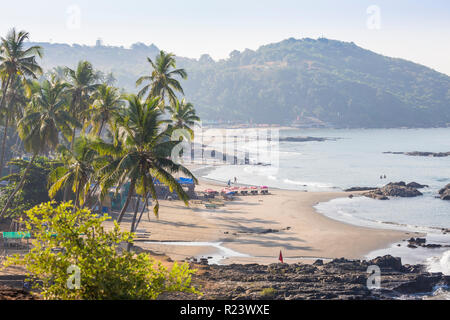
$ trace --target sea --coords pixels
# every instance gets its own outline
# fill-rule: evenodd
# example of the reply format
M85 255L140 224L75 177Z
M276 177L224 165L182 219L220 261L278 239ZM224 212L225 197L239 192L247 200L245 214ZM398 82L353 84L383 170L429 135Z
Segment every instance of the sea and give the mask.
M412 156L385 152L446 152L450 151L450 128L414 129L321 129L261 129L261 134L246 130L232 131L228 136L235 137L212 142L210 147L221 150L225 153L241 154L240 160L219 165L209 162L205 164L204 177L226 183L236 178L238 183L284 189L317 192L340 191L353 187L379 187L391 182L416 182L429 186L421 190L423 196L412 198L393 198L387 202L363 197L337 199L318 204L316 208L317 212L330 218L354 225L401 230L424 233L428 243L450 245L450 234L443 234L442 229L450 228L450 201L444 201L437 198L439 189L450 183L450 157L434 157ZM390 247L367 254L367 258L388 254L401 257L404 264L425 264L431 272L442 272L450 276L450 249L409 248L404 244L394 244ZM305 141L297 137L326 138L321 141Z

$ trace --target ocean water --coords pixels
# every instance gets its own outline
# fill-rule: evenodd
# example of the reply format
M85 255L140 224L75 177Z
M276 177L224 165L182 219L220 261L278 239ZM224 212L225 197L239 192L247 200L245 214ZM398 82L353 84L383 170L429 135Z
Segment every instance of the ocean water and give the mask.
M450 203L436 198L438 190L450 182L450 157L418 157L383 153L388 151L397 152L424 151L433 152L450 152L450 128L428 129L320 129L286 130L278 132L280 137L290 137L305 136L332 138L323 142L270 142L271 157L266 157L269 161L265 161L264 152L261 148L261 142L253 140L239 143L239 151L249 153L250 165L227 165L215 167L206 174L206 178L227 182L237 177L239 183L254 185L264 185L283 189L313 191L338 191L356 186L382 186L390 182L404 181L408 183L413 181L430 186L421 190L425 196L416 198L381 201L366 198L338 199L319 204L316 209L322 214L334 219L357 225L425 232L429 242L446 244L450 244L450 235L442 235L440 228L450 228ZM404 263L427 263L431 270L440 270L450 274L450 250L412 249L394 246L389 252L402 256ZM270 166L252 165L252 163L270 163ZM273 152L277 153L277 160L273 161ZM369 257L384 252L373 252ZM386 179L379 178L386 175Z

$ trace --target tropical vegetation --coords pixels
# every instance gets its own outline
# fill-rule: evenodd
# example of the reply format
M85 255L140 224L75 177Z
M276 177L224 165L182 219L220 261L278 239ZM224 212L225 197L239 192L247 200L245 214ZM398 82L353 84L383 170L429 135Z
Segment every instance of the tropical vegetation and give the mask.
M89 61L80 60L74 68L59 65L44 74L40 64L44 51L39 45L24 45L30 35L26 32L13 29L1 40L0 49L0 192L0 223L8 219L25 226L33 235L33 249L24 257L17 257L9 262L25 264L33 277L40 279L39 288L46 298L70 299L74 298L89 299L129 298L138 299L156 298L161 292L168 290L195 291L189 284L191 271L185 266L176 266L169 272L160 266L155 268L146 255L134 255L131 250L133 234L137 227L137 215L142 202L146 209L151 201L155 215L159 215L158 187L165 186L188 206L189 197L176 179L181 175L198 182L188 169L172 160L172 152L180 142L171 140L174 129L186 129L193 134L193 128L199 120L192 104L185 102L180 80L188 78L185 70L176 68L175 55L160 51L155 60L147 56L152 75L138 79L134 95L114 86L115 78L113 74L99 71ZM92 213L108 197L114 197L124 189L126 200L115 218L114 231L104 231L102 225L109 217L98 217ZM70 263L83 267L85 290L70 292L63 288L63 274ZM119 226L135 198L130 233L121 233ZM121 242L128 243L126 253L116 249ZM63 248L57 254L48 248ZM120 279L122 274L127 274L127 280Z

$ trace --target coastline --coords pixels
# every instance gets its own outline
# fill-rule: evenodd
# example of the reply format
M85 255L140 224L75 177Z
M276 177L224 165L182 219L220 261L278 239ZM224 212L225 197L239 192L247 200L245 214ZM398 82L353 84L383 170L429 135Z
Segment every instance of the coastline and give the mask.
M160 201L160 216L159 220L152 216L143 218L138 230L151 232L149 241L140 241L137 246L156 252L163 253L173 260L180 261L193 257L200 258L210 258L210 262L224 264L269 264L278 262L279 253L282 251L285 263L311 263L318 259L331 259L344 257L348 259L363 259L368 253L389 247L396 243L419 234L393 230L377 229L352 225L329 218L317 212L314 207L318 203L349 196L344 192L306 192L277 189L271 189L271 195L264 195L239 197L235 200L224 202L225 206L215 209L208 209L192 200L188 208L178 202ZM219 190L223 187L223 183L201 178L197 190L213 189ZM123 225L126 231L129 227L129 220L125 219Z

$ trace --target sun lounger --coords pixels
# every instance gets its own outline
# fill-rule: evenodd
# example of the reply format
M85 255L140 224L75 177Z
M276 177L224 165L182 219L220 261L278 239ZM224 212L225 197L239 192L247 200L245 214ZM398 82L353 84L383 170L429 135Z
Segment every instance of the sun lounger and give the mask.
M5 251L5 256L7 253L7 248L13 245L14 244L18 246L20 246L22 242L23 238L24 240L25 238L27 247L28 247L28 241L31 237L31 234L28 232L2 232L3 244Z

